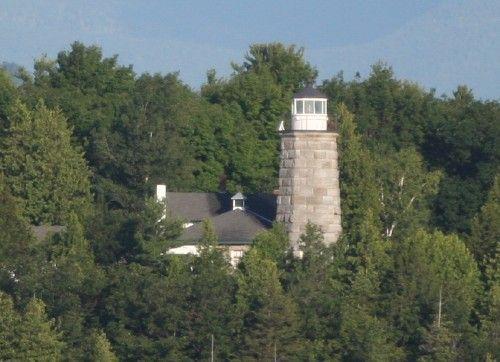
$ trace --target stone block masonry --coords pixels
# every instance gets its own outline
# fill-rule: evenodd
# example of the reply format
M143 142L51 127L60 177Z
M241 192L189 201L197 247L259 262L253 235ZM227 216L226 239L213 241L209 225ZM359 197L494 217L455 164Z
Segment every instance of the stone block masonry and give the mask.
M308 221L318 225L323 231L325 244L337 242L341 232L341 220L340 197L337 144L338 133L324 131L290 131L282 133L281 144L281 154L279 178L279 191L277 210L277 220L284 223L292 243L296 248L297 240L304 231Z

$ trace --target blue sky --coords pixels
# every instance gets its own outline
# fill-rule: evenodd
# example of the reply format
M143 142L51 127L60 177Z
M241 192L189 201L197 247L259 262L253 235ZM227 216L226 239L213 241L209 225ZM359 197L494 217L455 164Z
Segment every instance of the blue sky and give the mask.
M500 0L420 0L338 1L252 0L204 1L182 0L163 1L47 0L30 1L20 0L0 0L0 61L8 61L31 67L34 59L44 54L53 57L76 40L102 46L105 55L119 54L120 64L133 64L136 72L163 72L180 71L181 78L196 90L203 83L207 69L215 68L222 77L231 73L230 62L241 62L248 47L251 43L278 41L305 47L307 60L319 70L319 80L329 78L342 70L348 80L358 71L363 75L368 74L371 64L381 60L392 66L397 76L420 84L426 88L436 88L438 93L450 93L460 84L468 84L476 95L484 99L500 99Z

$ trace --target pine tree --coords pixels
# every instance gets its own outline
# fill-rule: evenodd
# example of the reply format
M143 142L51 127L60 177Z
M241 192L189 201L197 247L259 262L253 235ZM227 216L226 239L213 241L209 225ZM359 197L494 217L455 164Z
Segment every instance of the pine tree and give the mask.
M235 281L231 271L231 267L225 251L218 246L217 238L212 224L208 221L204 221L204 234L199 246L199 256L194 259L192 265L192 276L193 280L189 297L189 313L188 334L189 342L187 348L188 354L195 360L210 359L212 335L214 339L214 355L216 359L227 359L232 358L234 351L234 346L231 342L234 328L234 308L232 304L235 290Z
M361 137L357 131L354 116L347 108L344 104L339 104L336 111L340 126L339 149L340 155L339 160L341 185L341 195L342 219L344 234L347 235L351 243L356 243L360 238L360 225L365 219L368 212L370 212L374 215L378 215L380 211L381 207L378 195L379 191L376 182L375 169L376 165L371 154L364 146Z
M111 345L106 337L106 334L101 330L93 330L90 339L90 350L87 356L89 361L102 362L117 362L118 360L112 349Z
M473 254L484 276L488 268L492 268L497 269L499 256L497 253L500 242L500 176L497 176L490 192L486 203L481 209L480 213L475 217L472 223L472 230L470 238L467 241L467 245Z
M21 324L18 331L19 345L20 345L17 357L21 360L57 360L61 358L64 344L61 340L60 333L55 330L55 322L47 318L45 310L45 304L40 300L34 298L28 304L25 312L21 319Z
M275 356L279 360L286 360L296 355L300 346L297 328L298 318L296 305L284 292L279 280L278 270L275 263L268 259L262 258L256 250L252 249L245 254L242 265L242 269L238 274L237 306L243 322L239 335L241 342L239 349L242 357L260 360L273 360Z
M13 360L17 358L19 353L19 337L17 333L19 330L21 321L14 308L12 300L9 295L8 295L0 291L0 360Z
M287 271L290 293L298 307L299 323L299 331L303 341L303 358L310 360L327 360L332 358L332 342L337 337L336 332L339 303L339 298L334 296L339 296L342 289L341 284L335 278L335 272L340 270L339 266L333 262L333 258L338 261L331 247L326 247L323 243L323 235L319 227L308 222L304 233L299 240L299 246L303 256L293 261Z

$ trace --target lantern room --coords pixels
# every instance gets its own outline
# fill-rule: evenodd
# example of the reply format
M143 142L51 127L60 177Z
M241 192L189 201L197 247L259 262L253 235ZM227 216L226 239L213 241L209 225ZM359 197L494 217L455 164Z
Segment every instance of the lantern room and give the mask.
M294 95L291 110L292 117L291 124L291 130L301 130L306 131L310 130L315 131L326 131L327 129L328 118L327 113L327 97L322 93L311 86L308 86Z

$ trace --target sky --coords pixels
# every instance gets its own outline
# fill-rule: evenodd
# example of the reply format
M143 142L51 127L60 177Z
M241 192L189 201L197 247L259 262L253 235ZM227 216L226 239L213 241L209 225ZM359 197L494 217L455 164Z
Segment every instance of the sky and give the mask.
M458 85L467 84L480 99L500 99L500 0L341 0L322 1L270 0L219 0L215 1L175 0L37 0L0 0L0 61L14 62L32 70L33 60L45 54L54 59L60 50L68 50L75 40L101 46L106 56L118 54L120 64L133 64L135 72L165 73L179 71L181 79L196 90L205 81L207 70L214 68L221 77L231 75L230 62L241 63L250 44L277 41L304 47L306 60L319 70L319 81L330 78L342 70L346 79L351 79L357 71L363 76L368 76L372 64L382 60L392 67L397 77L417 83L427 89L435 88L438 95L451 94Z

